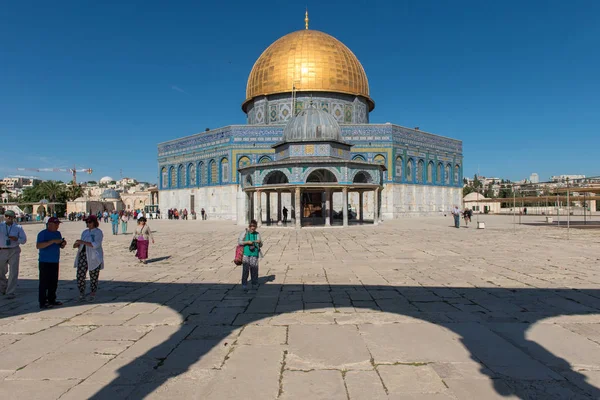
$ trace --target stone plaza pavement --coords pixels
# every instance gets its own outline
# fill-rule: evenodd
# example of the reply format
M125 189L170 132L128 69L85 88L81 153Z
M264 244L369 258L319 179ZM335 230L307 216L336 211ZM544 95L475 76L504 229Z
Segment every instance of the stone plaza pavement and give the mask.
M139 265L127 249L131 236L112 236L109 224L100 224L105 234L106 268L101 272L98 298L92 303L78 303L73 262L74 249L63 250L58 294L65 306L40 312L37 303L37 255L34 242L41 225L26 225L29 241L23 248L18 296L14 301L0 297L0 392L5 399L165 399L426 399L600 399L600 230L570 230L541 226L511 225L512 217L488 216L486 230L452 228L450 216L390 221L378 226L302 230L262 228L265 256L260 265L261 286L244 294L239 283L241 270L231 262L240 228L229 221L150 221L157 243L150 247L151 264ZM85 226L79 221L61 224L63 234L71 245ZM527 217L528 221L538 221L541 217Z

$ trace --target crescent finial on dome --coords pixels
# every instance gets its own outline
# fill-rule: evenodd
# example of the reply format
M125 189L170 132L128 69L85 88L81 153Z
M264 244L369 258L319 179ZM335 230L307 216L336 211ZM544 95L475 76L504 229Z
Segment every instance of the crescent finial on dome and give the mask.
M305 17L304 22L305 20L305 29L308 30L309 28L309 24L308 11L306 7Z

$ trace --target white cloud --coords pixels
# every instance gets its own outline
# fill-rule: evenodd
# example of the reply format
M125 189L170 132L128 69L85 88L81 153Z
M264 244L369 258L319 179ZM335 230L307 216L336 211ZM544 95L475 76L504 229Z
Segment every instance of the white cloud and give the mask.
M175 85L171 85L171 89L182 93L189 94L186 91L179 87Z

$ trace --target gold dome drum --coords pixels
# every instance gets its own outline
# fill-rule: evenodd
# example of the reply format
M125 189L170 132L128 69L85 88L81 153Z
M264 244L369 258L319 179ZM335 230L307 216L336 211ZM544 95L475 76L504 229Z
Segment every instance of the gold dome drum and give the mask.
M302 92L333 92L361 96L367 99L371 111L374 107L374 103L369 96L369 88L367 76L360 62L350 49L337 39L325 33L319 31L306 29L290 33L274 42L263 52L254 65L248 79L246 94L246 99L242 107L245 110L248 103L255 97L281 93Z

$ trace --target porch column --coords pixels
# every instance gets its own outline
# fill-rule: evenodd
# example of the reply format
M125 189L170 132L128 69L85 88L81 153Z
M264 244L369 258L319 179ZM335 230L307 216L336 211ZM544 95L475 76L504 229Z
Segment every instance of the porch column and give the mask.
M348 191L347 187L342 188L343 204L343 226L346 227L348 226Z
M301 190L298 186L295 190L295 209L294 207L295 213L295 218L296 218L295 222L296 228L301 228L301 218L302 220L301 213L301 209L300 211L301 205Z
M279 191L277 191L277 221L278 223L282 221L282 193Z
M271 220L271 192L265 192L266 196L266 218L267 224L270 224Z
M376 188L373 193L374 193L374 217L373 222L374 220L374 225L378 225L379 221L379 198L378 194L379 188Z
M330 207L329 207L327 212L329 217L330 223L333 221L333 191L334 193L333 189L330 189L329 192L329 199Z
M331 189L326 189L325 194L326 199L325 200L325 226L331 226L331 197L330 199L331 193Z
M260 226L262 225L262 192L259 190L256 191L257 197L257 212L258 216L257 221L257 225Z
M252 215L253 213L253 193L251 192L249 193L244 193L245 195L245 201L246 209L244 225L248 225L251 219L253 219Z
M363 191L359 191L359 221L362 222L363 222L363 201L364 193Z
M291 201L290 220L293 226L294 224L295 226L296 214L296 209L295 192L296 191L292 190L290 192Z

